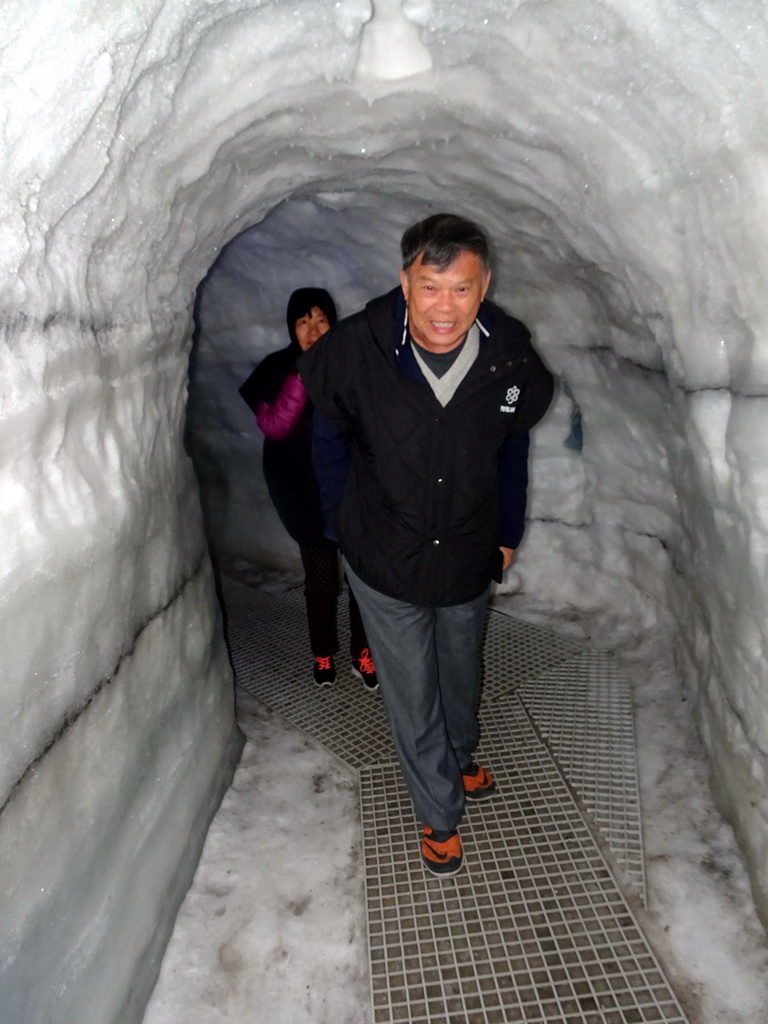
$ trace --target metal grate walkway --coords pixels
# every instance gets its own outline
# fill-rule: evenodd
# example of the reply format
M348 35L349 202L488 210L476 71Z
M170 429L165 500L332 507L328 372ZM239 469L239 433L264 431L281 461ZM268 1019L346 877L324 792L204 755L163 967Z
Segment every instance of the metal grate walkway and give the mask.
M480 759L494 771L500 790L491 802L469 806L461 827L467 865L456 878L440 881L426 874L418 857L419 827L400 776L381 701L342 669L334 688L320 688L311 683L302 592L256 590L228 580L223 584L228 636L237 683L359 770L374 1024L505 1024L509 1022L590 1024L685 1024L685 1017L616 880L643 899L645 890L631 693L611 656L491 611L485 638ZM340 633L345 638L345 601L339 602Z

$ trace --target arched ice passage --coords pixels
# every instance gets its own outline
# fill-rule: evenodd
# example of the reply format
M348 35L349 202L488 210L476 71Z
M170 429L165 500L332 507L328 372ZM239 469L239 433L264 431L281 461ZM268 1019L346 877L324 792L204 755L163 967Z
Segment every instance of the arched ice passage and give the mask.
M537 615L569 613L618 643L664 630L671 637L711 760L715 793L740 838L764 920L768 918L768 716L765 710L768 349L765 306L766 18L759 0L655 0L446 2L377 0L372 22L368 2L146 0L90 5L50 2L4 10L2 288L3 651L0 849L4 865L1 985L25 1021L43 1021L54 1004L63 1018L97 1023L138 1020L172 916L237 749L228 666L220 634L194 479L182 442L194 291L222 247L244 229L260 224L262 245L304 218L308 229L256 284L265 300L259 344L277 340L291 271L308 254L339 275L335 290L347 310L391 281L401 228L428 209L456 208L488 226L497 250L496 298L532 326L542 353L583 409L586 445L580 458L561 447L571 402L564 391L536 443L533 521L510 589ZM220 519L225 544L258 543L236 518ZM325 249L305 247L315 225L327 235Z

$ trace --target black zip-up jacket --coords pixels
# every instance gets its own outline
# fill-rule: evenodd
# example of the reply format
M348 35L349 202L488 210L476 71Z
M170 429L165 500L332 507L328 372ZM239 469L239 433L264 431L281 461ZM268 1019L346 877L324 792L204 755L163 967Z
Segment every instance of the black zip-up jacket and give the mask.
M413 355L403 329L404 298L399 288L370 302L364 310L339 323L301 358L298 368L315 406L349 441L351 464L336 523L344 555L361 579L379 592L412 604L433 607L452 605L472 600L484 591L497 569L502 539L499 491L499 458L506 441L533 428L546 411L553 393L553 379L530 344L530 334L526 327L490 302L483 302L478 318L482 338L478 357L444 409L421 374L413 372Z
M313 406L307 402L294 432L284 440L274 440L266 436L263 443L263 473L271 499L286 531L300 546L329 547L332 543L323 536L323 518L319 490L311 458ZM273 403L289 374L296 372L296 363L301 351L296 341L289 346L265 357L239 389L240 394L256 415L261 402Z

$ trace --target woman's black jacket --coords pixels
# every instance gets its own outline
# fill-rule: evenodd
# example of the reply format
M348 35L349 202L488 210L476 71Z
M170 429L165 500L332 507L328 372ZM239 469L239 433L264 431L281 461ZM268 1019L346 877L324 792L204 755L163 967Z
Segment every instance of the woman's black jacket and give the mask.
M270 497L287 532L301 546L331 546L331 542L323 537L323 521L318 486L311 459L311 441L313 406L308 400L296 429L288 439L278 441L265 437L263 447L263 471ZM296 373L296 359L301 350L293 343L287 347L269 355L259 364L238 391L255 414L261 401L271 405L290 373Z

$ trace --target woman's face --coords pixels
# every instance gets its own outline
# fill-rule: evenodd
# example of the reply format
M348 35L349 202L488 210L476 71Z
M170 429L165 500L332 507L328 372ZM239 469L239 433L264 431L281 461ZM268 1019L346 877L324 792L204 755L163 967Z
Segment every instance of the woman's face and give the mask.
M327 316L319 307L313 306L309 314L298 319L295 324L295 334L301 350L306 351L314 345L319 338L329 330L330 326Z

